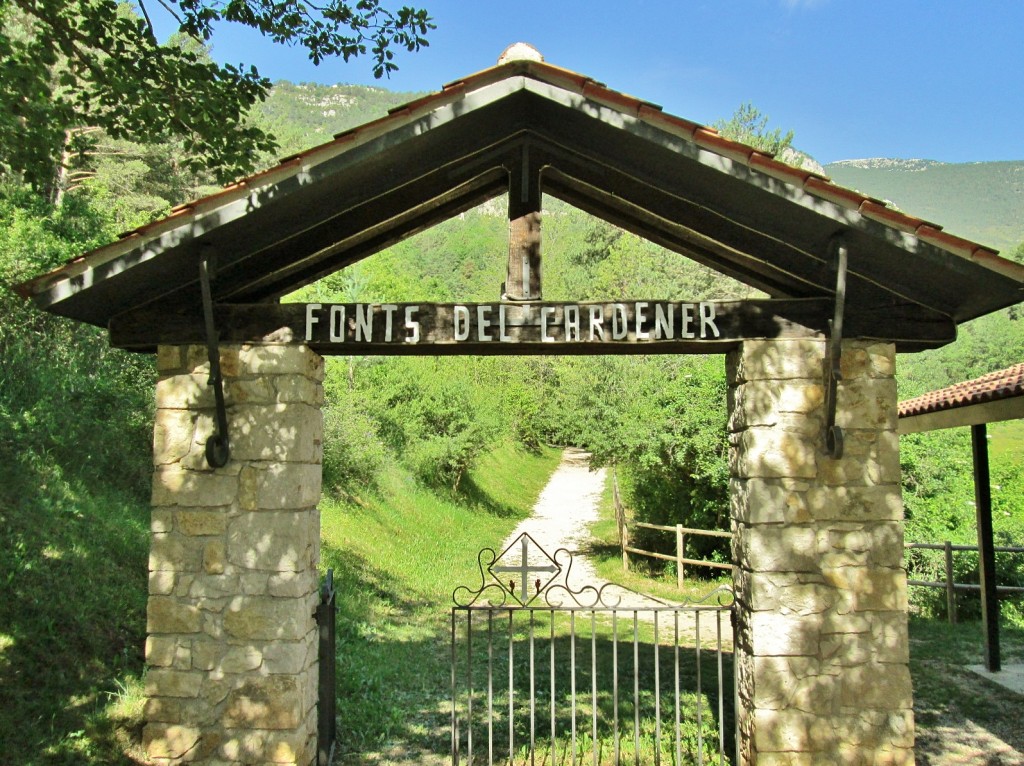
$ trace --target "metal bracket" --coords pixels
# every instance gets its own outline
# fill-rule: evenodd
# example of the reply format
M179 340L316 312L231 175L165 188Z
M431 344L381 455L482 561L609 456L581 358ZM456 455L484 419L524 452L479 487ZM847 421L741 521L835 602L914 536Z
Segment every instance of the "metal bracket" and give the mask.
M824 438L826 450L833 459L839 459L843 456L844 440L842 428L836 425L837 383L842 380L841 365L841 354L843 334L843 322L845 305L848 250L846 243L841 237L835 236L830 243L831 270L835 273L836 281L834 315L828 323L829 331L825 370L825 401L826 417Z
M211 283L215 269L215 253L211 247L204 247L200 260L200 279L210 373L208 384L214 388L216 412L216 431L208 438L205 448L205 456L209 465L215 469L225 466L230 456L226 410L219 356L219 334L214 323Z

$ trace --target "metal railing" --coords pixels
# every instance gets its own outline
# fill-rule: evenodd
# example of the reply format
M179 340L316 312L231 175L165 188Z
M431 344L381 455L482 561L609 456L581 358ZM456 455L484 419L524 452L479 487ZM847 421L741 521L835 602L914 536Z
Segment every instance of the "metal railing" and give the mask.
M451 616L451 761L454 766L485 764L641 764L723 763L734 747L727 734L734 688L724 663L723 639L731 628L732 592L720 587L700 601L683 606L622 604L607 585L572 588L568 580L573 558L563 548L549 556L525 533L501 554L485 548L479 556L481 586L456 588Z
M330 766L333 759L337 738L336 725L336 594L333 581L333 570L329 568L321 588L321 599L315 614L319 635L318 657L319 675L318 706L317 766Z
M956 591L980 591L980 584L960 583L954 582L953 565L953 553L964 551L978 552L977 546L965 545L954 545L949 540L942 543L905 543L905 549L938 550L944 551L944 582L937 582L908 579L908 585L923 587L942 588L946 590L948 622L957 623ZM1000 598L1024 593L1024 587L1002 586L996 585L996 593ZM1024 554L1024 547L997 546L993 548L996 553L1009 553Z
M678 524L670 526L636 522L629 524L623 522L620 526L623 569L629 571L629 554L636 554L676 563L677 587L682 589L685 576L685 564L729 570L733 568L732 564L699 559L686 558L685 553L686 536L690 535L725 538L731 539L733 535L729 532L691 528ZM672 555L640 549L629 545L629 526L660 531L675 533L676 553Z

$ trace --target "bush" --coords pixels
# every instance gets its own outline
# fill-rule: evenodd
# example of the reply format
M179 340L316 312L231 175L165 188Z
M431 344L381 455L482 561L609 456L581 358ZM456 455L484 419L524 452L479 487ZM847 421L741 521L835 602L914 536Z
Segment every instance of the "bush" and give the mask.
M350 396L326 405L323 412L324 421L323 482L325 490L335 492L356 488L374 486L387 456L387 451L376 431L374 422Z

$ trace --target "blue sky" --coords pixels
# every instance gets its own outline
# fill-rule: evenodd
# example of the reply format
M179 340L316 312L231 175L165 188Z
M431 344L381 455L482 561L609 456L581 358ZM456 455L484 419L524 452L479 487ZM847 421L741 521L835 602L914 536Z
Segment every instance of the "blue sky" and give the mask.
M1024 3L1020 0L637 0L519 0L513 3L471 0L403 0L427 8L437 24L427 49L415 54L398 53L399 72L386 81L373 80L369 60L329 61L313 67L301 49L278 47L224 26L214 36L214 57L221 62L253 64L273 80L365 84L405 91L432 91L461 76L492 66L506 45L521 40L535 45L550 63L588 75L616 89L661 105L668 112L706 124L730 116L741 103L751 102L771 118L770 126L795 130L795 144L821 162L864 157L925 158L951 162L1024 159Z

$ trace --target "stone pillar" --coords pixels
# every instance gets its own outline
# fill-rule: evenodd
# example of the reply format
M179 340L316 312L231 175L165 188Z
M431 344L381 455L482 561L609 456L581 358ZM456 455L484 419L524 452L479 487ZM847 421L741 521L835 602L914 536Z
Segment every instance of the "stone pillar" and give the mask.
M152 762L166 766L179 763L311 764L316 756L317 633L313 615L318 601L319 518L317 507L321 488L323 359L302 345L225 346L220 352L228 411L231 458L225 467L212 471L204 460L204 446L214 424L213 394L207 383L209 367L205 347L159 347L155 438L146 658L147 663L144 744Z
M823 447L824 401L823 370L825 344L816 340L748 341L728 357L730 418L732 519L737 601L736 654L739 764L765 766L780 764L913 764L914 736L907 631L907 602L893 345L850 341L843 343L842 381L838 390L837 422L845 431L845 454L839 461L828 457Z

